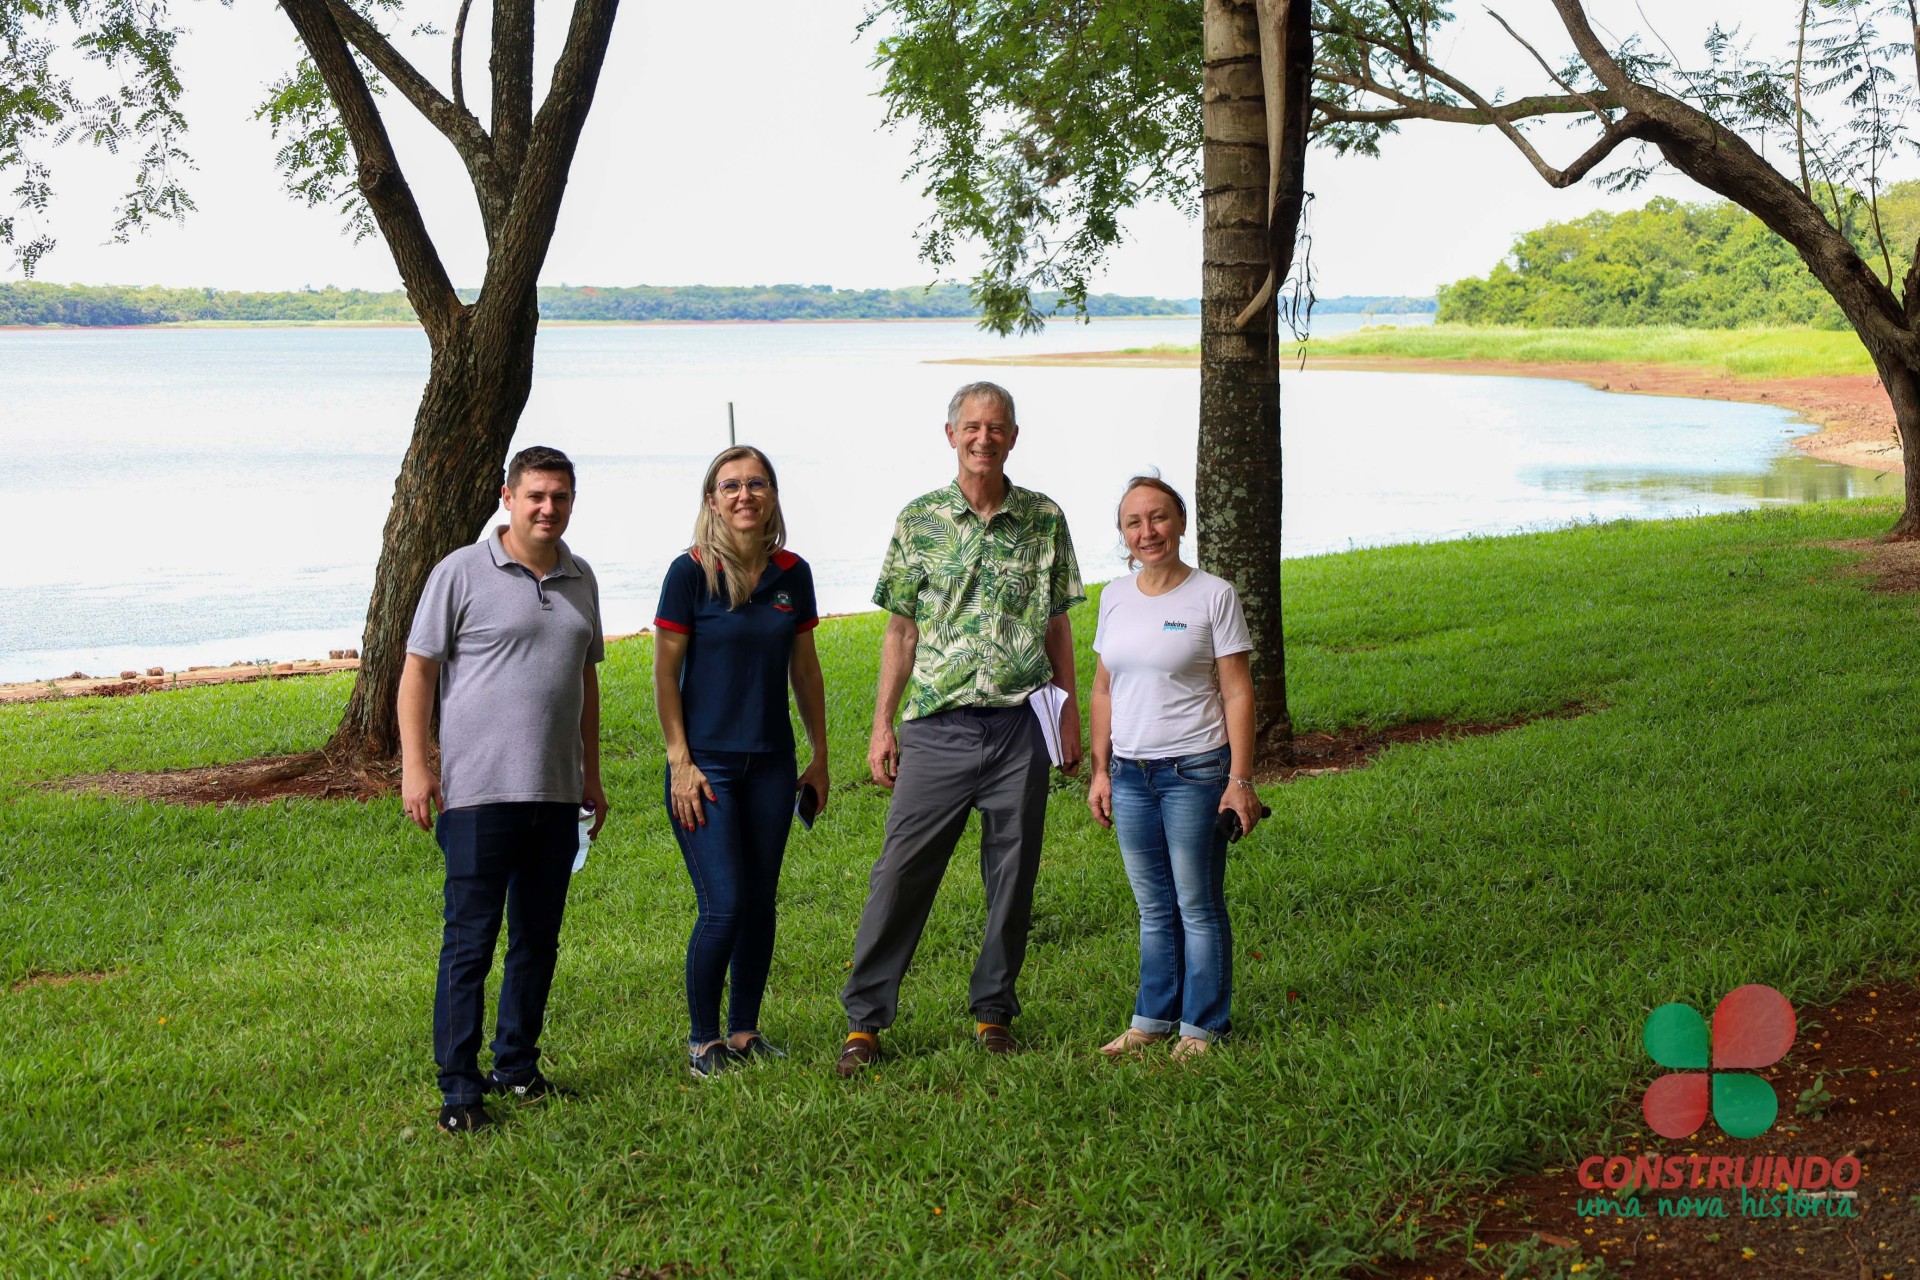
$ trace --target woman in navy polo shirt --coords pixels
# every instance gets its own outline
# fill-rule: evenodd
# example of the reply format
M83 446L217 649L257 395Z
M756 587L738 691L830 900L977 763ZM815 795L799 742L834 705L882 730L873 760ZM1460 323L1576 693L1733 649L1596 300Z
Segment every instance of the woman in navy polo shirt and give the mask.
M758 1030L759 1011L774 944L776 890L798 787L810 787L824 812L828 790L824 680L811 633L818 619L810 567L785 548L775 468L760 450L742 445L718 454L707 470L693 546L667 570L656 620L654 691L667 753L666 801L697 898L698 917L688 944L686 972L691 1073L704 1079L751 1056L784 1057ZM810 762L798 775L787 695L789 682L810 743ZM728 1035L719 1032L720 989L731 970Z

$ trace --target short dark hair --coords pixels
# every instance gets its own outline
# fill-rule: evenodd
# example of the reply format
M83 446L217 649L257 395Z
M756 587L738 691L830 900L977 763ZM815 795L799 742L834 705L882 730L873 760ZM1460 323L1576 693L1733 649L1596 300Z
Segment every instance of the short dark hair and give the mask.
M545 446L530 446L515 454L508 464L506 475L506 488L516 491L523 474L528 471L565 472L569 478L569 489L578 488L573 463L562 451Z

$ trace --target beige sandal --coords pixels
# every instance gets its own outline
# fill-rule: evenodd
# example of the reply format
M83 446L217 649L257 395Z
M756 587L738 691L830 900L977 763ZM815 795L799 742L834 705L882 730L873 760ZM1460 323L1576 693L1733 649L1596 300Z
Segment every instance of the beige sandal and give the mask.
M1142 1051L1151 1045L1168 1039L1170 1033L1144 1031L1130 1026L1118 1037L1101 1047L1100 1051L1106 1056L1117 1057Z
M1207 1052L1211 1042L1202 1038L1190 1036L1182 1036L1171 1052L1171 1057L1182 1059L1199 1057Z

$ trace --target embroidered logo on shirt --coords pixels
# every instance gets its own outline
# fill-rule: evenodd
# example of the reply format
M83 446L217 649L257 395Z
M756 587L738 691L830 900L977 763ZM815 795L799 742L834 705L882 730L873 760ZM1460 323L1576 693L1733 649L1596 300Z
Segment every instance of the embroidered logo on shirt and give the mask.
M782 591L776 593L773 599L773 606L778 610L784 612L793 612L793 603L789 593Z
M1188 628L1187 623L1176 621L1163 621L1163 630L1170 632L1185 632Z

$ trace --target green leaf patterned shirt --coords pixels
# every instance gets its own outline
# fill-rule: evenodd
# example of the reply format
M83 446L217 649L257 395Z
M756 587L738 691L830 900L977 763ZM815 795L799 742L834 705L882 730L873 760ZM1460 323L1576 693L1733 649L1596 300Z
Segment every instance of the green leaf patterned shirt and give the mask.
M957 482L911 501L900 513L872 600L882 608L915 621L919 636L902 716L909 721L956 707L1014 707L1053 677L1044 642L1050 620L1086 599L1064 513L1049 497L1009 484L1006 500L987 522L971 509Z

